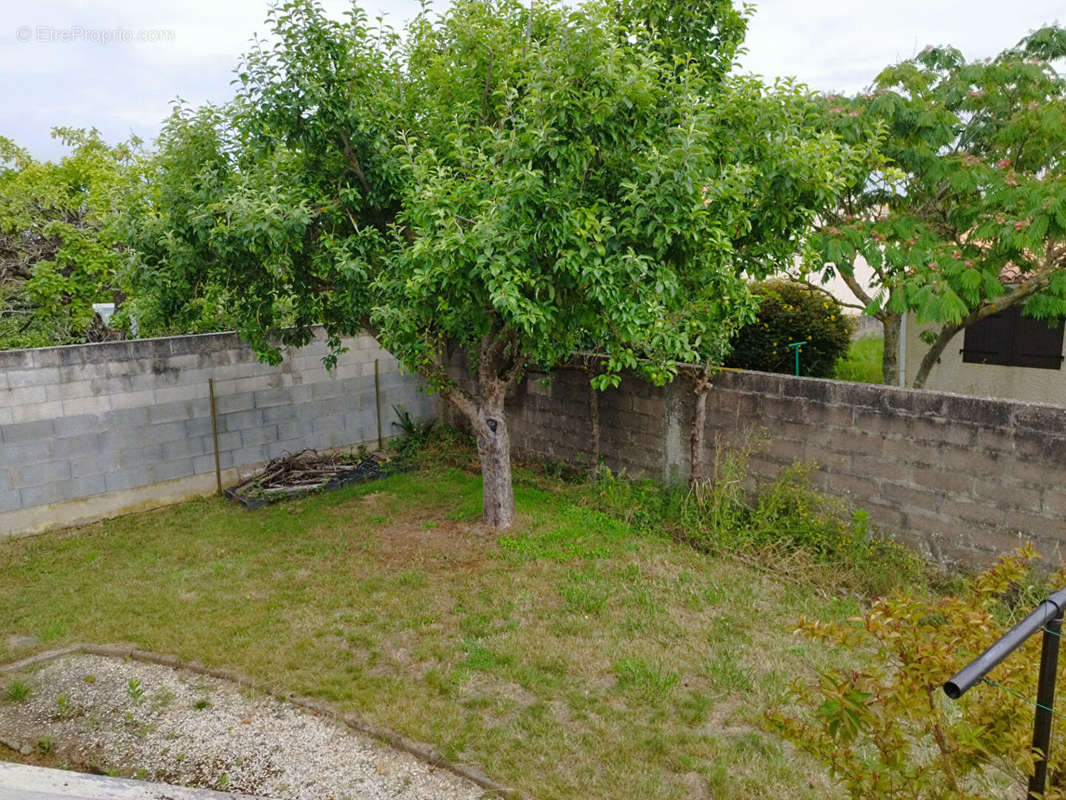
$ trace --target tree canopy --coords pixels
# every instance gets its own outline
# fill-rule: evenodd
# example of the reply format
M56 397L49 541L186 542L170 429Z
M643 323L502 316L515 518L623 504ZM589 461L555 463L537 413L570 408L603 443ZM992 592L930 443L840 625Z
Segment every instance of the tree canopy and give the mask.
M896 356L901 314L908 312L932 328L926 333L929 346L913 384L921 388L945 346L958 331L1006 308L1023 304L1026 315L1044 319L1066 317L1066 79L1055 66L1066 54L1066 29L1048 26L990 60L968 61L953 47L935 47L881 72L870 91L851 97L825 96L823 109L834 131L848 142L879 142L834 211L824 214L807 256L807 268L827 280L839 272L864 308L884 322L886 331L884 380L893 384L898 378ZM854 266L860 256L874 269L873 291L868 293L855 277Z
M272 38L255 45L238 68L238 98L230 107L176 111L163 134L158 167L145 189L137 277L146 297L221 297L239 332L265 359L278 360L285 344L305 344L323 324L333 346L364 328L468 417L478 441L485 478L486 521L505 528L513 518L505 394L530 363L551 369L585 346L608 355L598 385L617 384L624 369L640 369L654 381L669 381L680 363L720 358L730 333L755 310L741 272L764 274L787 261L812 218L834 198L855 155L824 127L808 92L787 82L768 89L755 79L727 75L744 32L745 16L723 0L689 3L679 15L666 2L588 2L575 7L549 2L459 0L438 19L422 12L401 35L383 26L371 26L358 8L338 22L309 0L295 0L271 11ZM476 384L457 381L448 363L464 352Z
M136 140L109 147L95 130L56 128L53 133L71 152L57 161L38 161L8 139L0 137L0 347L37 347L83 341L108 332L94 329L93 302L114 302L121 297L118 276L123 256L118 230L122 194L140 159L140 142Z

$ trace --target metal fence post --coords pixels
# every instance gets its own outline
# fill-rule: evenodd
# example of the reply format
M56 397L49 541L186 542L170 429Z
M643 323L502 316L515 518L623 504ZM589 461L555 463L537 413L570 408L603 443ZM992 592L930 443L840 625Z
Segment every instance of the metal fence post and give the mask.
M1056 616L1046 624L1043 636L1036 702L1037 706L1034 718L1033 747L1038 754L1028 786L1027 800L1038 800L1043 797L1046 785L1053 716L1053 711L1059 647L1063 622L1063 613L1061 609Z

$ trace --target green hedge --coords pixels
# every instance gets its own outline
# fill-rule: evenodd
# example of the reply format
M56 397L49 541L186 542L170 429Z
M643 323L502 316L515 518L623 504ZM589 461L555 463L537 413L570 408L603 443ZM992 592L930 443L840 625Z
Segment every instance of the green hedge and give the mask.
M836 360L847 354L853 325L838 302L822 293L793 282L784 280L771 280L752 285L753 292L762 298L756 321L742 328L732 340L732 351L724 363L729 367L793 374L795 370L795 349L787 345L798 342L806 342L800 349L800 375L815 377L832 377Z

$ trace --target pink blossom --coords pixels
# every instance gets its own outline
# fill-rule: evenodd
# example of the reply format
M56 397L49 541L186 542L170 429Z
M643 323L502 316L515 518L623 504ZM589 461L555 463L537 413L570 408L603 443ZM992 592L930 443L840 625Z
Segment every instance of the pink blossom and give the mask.
M971 267L973 266L973 261L968 259L964 262L966 266Z
M930 269L934 271L938 269L938 263L934 261L935 262L930 262L929 267Z
M1013 186L1017 186L1018 184L1018 180L1012 177L1010 177L1006 179L1006 183L1009 185Z
M840 228L834 227L830 227L828 230L830 234L836 235L840 235L842 232Z
M1017 220L1014 224L1015 229L1020 231L1029 226L1029 222L1027 221Z
M961 253L957 251L953 251L952 256L953 258L957 260L962 258L962 254Z
M1004 158L997 162L996 161L996 166L1001 169L1005 169L1010 167L1012 162L1009 158Z
M859 112L857 111L851 111L853 112L849 112L848 116L851 117L856 117L860 116Z

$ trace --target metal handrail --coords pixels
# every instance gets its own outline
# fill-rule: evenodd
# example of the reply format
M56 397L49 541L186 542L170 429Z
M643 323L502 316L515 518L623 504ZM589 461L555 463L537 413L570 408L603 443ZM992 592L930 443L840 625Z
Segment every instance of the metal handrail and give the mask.
M1037 800L1043 796L1046 781L1059 647L1066 603L1066 587L1050 595L1032 612L944 684L943 689L948 698L956 700L984 678L993 669L1039 630L1044 630L1034 721L1033 748L1039 754L1029 781L1027 798Z

